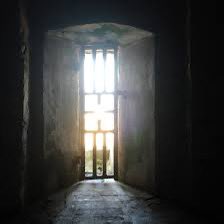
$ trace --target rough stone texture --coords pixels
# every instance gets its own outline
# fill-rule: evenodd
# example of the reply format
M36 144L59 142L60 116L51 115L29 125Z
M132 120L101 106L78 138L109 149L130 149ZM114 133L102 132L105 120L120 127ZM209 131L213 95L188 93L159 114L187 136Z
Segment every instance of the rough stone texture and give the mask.
M36 224L103 224L109 223L114 224L193 224L211 224L216 223L215 218L203 217L184 208L179 208L165 200L162 200L146 192L141 191L111 179L104 180L92 180L79 182L68 188L66 188L53 195L49 196L47 200L36 204L27 209L23 217L9 218L3 221L8 224L25 224L29 223Z
M56 36L65 39L74 41L75 43L80 45L85 44L98 44L113 43L119 45L127 45L134 42L138 41L152 35L150 32L140 29L135 28L131 26L124 25L113 23L96 23L94 24L87 24L75 26L68 27L63 29L55 30L48 31L49 35Z
M107 223L116 224L177 224L204 224L215 223L215 219L203 218L183 208L179 208L171 203L144 192L110 179L105 180L99 180L83 181L76 184L55 194L48 197L47 201L37 204L27 210L28 214L24 218L20 217L11 221L7 220L7 223L14 224L22 224L26 223L39 224L83 224L87 223L94 224L103 224Z
M73 183L79 179L80 171L79 131L79 111L78 72L75 66L78 62L79 58L79 50L70 42L53 38L51 38L47 35L46 36L44 55L44 75L43 79L44 83L43 101L44 119L44 145L45 175L45 185L47 192L48 192Z
M93 181L86 181L80 182L72 187L68 190L60 193L49 198L49 203L46 210L49 215L49 219L54 224L66 224L87 223L102 224L107 223L118 224L122 223L129 224L178 224L205 224L210 223L206 218L202 219L196 216L196 217L183 209L178 208L171 204L160 200L154 196L142 191L133 188L113 180L97 180Z
M154 79L154 41L153 37L150 37L132 44L127 47L121 47L120 51L119 62L120 71L119 72L119 89L122 95L119 96L119 138L118 142L119 146L118 166L119 174L119 180L123 181L126 183L145 188L151 192L155 191L155 115L154 111L155 106Z

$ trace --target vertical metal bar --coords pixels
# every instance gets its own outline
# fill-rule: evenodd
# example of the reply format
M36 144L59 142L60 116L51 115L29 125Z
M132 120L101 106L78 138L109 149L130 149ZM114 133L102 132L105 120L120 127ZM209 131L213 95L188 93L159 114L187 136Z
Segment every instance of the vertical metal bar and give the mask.
M106 50L107 49L103 48L103 52L104 66L104 71L103 75L104 79L104 92L106 92Z
M79 100L80 108L80 114L79 118L80 124L80 131L79 129L80 137L80 142L81 160L81 179L84 179L85 177L85 152L84 135L84 68L85 50L83 46L80 50L80 54L81 66L79 79L80 83L80 90L79 94L80 102Z
M118 180L118 97L117 93L118 83L118 49L116 48L114 48L114 64L115 68L114 81L114 99L115 97L114 104L114 179L117 180Z
M93 62L93 75L92 73L93 77L93 93L97 92L96 91L96 82L95 84L96 80L96 72L95 74L96 68L95 70L96 65L95 67L96 61L96 48L92 48Z
M101 128L101 120L98 120L98 129L100 132Z
M106 177L107 176L106 171L107 167L106 169L106 133L103 133L103 177Z
M93 93L97 92L96 91L96 72L95 74L96 68L95 70L96 66L96 48L93 47L92 50L93 48L93 64L94 62L93 71L93 82L94 84L93 89ZM96 133L94 133L94 140L93 155L93 178L96 178L97 177L96 168Z
M101 102L101 94L99 94L101 93L97 94L97 103L100 104Z
M97 177L96 172L96 133L93 134L94 140L93 155L93 178L96 178Z
M99 106L101 103L101 94L97 94L97 102ZM101 130L101 120L98 120L98 131Z

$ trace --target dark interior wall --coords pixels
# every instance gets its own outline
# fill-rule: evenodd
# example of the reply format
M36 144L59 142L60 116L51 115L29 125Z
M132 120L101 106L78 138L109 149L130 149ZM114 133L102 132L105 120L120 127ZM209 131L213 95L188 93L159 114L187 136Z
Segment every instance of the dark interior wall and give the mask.
M123 94L119 96L119 110L118 153L118 180L136 186L143 188L151 192L155 192L155 112L155 108L154 57L155 50L154 48L154 37L149 37L131 44L125 47L121 47L119 51L119 77L118 90Z
M191 146L189 146L190 134L187 130L187 126L189 123L186 104L190 102L187 100L188 88L186 84L187 79L186 34L186 20L185 22L186 11L180 9L177 11L174 10L173 14L167 22L167 26L160 29L156 39L156 63L155 80L156 102L156 156L157 160L156 163L157 181L158 191L161 196L167 198L184 202L191 203L192 197L192 157ZM175 21L175 17L180 19L179 21ZM182 11L183 15L179 15Z
M44 84L43 91L43 103L44 125L44 150L45 172L45 186L48 193L58 189L72 184L79 179L80 173L80 164L79 129L79 100L78 73L75 69L75 65L78 64L80 48L78 48L70 41L59 39L46 35L44 47L44 57L43 80Z
M36 200L44 195L44 191L43 187L44 181L44 165L43 142L43 54L44 34L42 29L36 27L36 24L31 25L29 20L29 27L30 33L29 37L30 55L30 69L29 96L29 125L28 132L27 153L26 166L25 189L25 203L28 204L34 200Z
M0 87L1 105L0 152L0 198L0 213L6 213L21 209L23 205L25 169L25 165L27 146L27 132L29 121L28 101L29 95L29 42L28 40L29 34L26 11L24 5L18 3L10 3L1 8L1 13L3 24L2 29L5 31L1 38L1 49L2 55L1 62L1 78Z
M30 119L29 105L30 83L30 53L29 32L26 8L24 4L20 3L20 12L22 29L20 31L23 37L22 42L21 48L21 52L23 56L23 122L22 127L23 125L22 134L22 145L23 149L22 156L21 179L20 197L22 206L24 207L25 205L26 182L27 167L26 166L27 162L28 142L29 118Z
M194 187L193 189L194 205L207 211L215 213L218 217L217 208L221 207L219 200L220 192L221 194L220 182L222 180L221 173L223 169L221 164L218 159L218 153L220 149L219 144L221 139L222 127L219 126L220 118L218 107L221 97L223 97L222 89L223 82L220 82L221 73L217 71L217 57L216 48L217 44L216 13L216 0L211 4L206 2L202 5L197 2L192 2L191 8L191 62L192 94L192 148L193 170L193 179ZM209 195L212 194L211 198L204 195ZM208 209L208 204L213 205ZM200 15L197 13L200 9ZM208 33L208 27L210 28Z

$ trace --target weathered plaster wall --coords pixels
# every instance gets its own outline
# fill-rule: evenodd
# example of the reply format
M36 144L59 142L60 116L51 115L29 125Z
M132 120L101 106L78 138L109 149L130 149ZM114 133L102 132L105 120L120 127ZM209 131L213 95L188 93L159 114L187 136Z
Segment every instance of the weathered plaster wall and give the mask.
M43 79L44 83L43 100L44 122L44 144L45 176L45 185L47 192L55 190L73 183L79 179L80 169L79 137L79 112L78 89L78 75L76 65L78 60L79 50L73 45L71 41L61 40L47 36L46 37L44 55L44 75Z
M129 184L141 187L153 192L155 189L155 117L154 110L155 106L154 104L155 100L154 87L154 38L150 37L132 44L127 47L121 47L120 51L119 62L120 69L119 74L119 90L125 94L120 96L119 97L119 153L118 157L119 159L118 163L119 171L119 180Z

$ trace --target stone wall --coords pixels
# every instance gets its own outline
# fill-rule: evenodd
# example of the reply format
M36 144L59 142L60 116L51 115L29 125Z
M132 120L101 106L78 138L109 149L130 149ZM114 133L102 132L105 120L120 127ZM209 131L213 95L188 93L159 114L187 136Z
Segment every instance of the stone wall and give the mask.
M76 67L77 61L78 63L79 50L69 41L57 39L46 35L44 53L44 75L43 79L44 85L43 90L44 131L44 146L45 174L45 186L48 192L55 190L73 183L79 179L80 171L79 132L79 111L78 88L78 72Z
M27 146L27 132L29 120L28 98L29 76L29 50L28 31L27 18L24 5L19 2L15 2L17 3L5 4L1 13L5 21L2 27L4 34L1 38L1 49L2 55L1 62L1 82L0 86L1 106L0 153L0 175L1 179L0 194L0 214L11 213L21 210L23 206L24 192L25 162Z
M153 36L142 40L120 49L119 64L120 69L119 74L119 89L123 94L119 96L119 152L118 159L119 180L132 185L138 186L153 192L155 189L155 116L154 112L155 108L154 77L154 43Z

